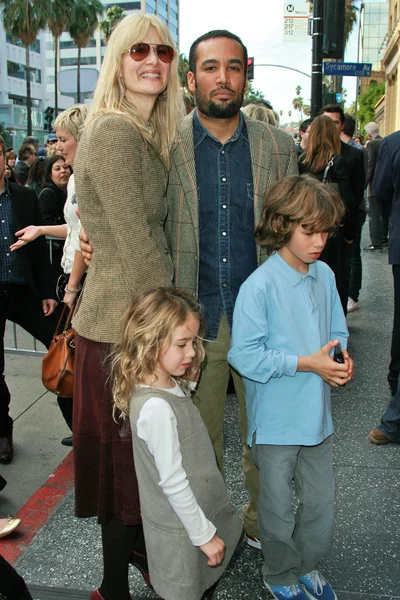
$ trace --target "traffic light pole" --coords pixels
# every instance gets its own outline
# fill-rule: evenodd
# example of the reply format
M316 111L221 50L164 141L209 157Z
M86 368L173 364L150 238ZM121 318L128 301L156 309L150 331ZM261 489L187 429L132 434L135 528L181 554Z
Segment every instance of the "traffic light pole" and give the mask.
M323 0L314 0L313 7L313 19L312 23L313 27L312 42L312 65L311 98L311 118L314 118L322 105L322 65L323 61L322 54L323 32Z

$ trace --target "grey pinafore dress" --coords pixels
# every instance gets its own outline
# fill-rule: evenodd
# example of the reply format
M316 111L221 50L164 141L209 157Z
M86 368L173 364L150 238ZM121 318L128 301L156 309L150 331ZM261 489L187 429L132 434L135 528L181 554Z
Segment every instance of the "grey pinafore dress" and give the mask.
M133 393L131 401L130 414L135 465L138 482L142 517L151 581L154 588L159 595L166 600L200 600L204 592L221 577L242 535L243 525L230 501L225 484L217 466L214 451L207 430L199 412L189 396L181 397L159 388L137 388ZM145 442L137 436L137 423L141 408L150 397L160 397L169 403L176 418L183 465L196 500L206 516L217 528L217 534L226 544L225 556L222 564L217 567L208 567L206 555L199 548L194 546L182 524L159 485L160 478L153 457L149 451Z

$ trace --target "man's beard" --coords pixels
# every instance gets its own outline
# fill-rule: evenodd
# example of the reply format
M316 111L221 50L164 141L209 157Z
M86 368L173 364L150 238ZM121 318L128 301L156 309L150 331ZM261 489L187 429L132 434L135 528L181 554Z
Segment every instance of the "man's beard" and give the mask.
M233 96L232 99L217 103L201 94L196 82L195 100L198 110L204 115L211 118L216 118L225 119L231 118L237 115L243 103L244 91L237 96ZM221 89L230 89L226 86L221 86Z

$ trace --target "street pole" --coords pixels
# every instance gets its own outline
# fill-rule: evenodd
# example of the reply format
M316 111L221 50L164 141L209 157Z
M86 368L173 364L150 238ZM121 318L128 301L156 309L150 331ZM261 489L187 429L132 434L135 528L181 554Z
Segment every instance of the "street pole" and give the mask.
M314 0L313 7L313 19L312 23L313 27L312 42L312 70L311 93L311 118L314 118L322 105L322 62L323 22L323 0Z

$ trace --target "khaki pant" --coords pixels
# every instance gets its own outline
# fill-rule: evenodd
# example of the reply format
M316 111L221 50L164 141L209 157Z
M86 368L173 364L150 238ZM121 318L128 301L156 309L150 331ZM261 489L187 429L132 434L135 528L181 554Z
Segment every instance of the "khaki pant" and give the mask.
M245 486L249 493L249 504L243 506L243 516L246 533L259 538L257 517L258 505L258 470L253 461L249 447L246 443L247 433L247 419L245 397L245 390L243 382L237 371L232 368L227 361L227 356L230 346L230 330L224 314L220 323L217 340L204 342L206 357L204 362L200 381L194 401L205 423L213 445L219 469L223 472L223 438L224 408L230 372L232 375L239 405L239 424L243 442L243 467Z

